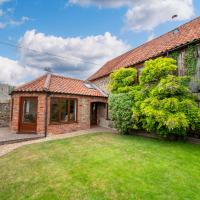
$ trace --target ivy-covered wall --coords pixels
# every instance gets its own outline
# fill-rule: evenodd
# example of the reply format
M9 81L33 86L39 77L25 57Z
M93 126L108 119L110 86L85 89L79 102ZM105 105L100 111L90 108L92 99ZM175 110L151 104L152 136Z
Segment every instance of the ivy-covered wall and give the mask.
M177 74L180 76L186 75L191 77L190 88L191 88L193 92L199 92L200 86L200 60L199 62L200 57L199 48L200 48L200 44L198 45L194 44L196 45L188 45L188 47L184 49L180 50L177 50L170 53L169 56L170 57L171 57L178 61L177 62L178 67Z

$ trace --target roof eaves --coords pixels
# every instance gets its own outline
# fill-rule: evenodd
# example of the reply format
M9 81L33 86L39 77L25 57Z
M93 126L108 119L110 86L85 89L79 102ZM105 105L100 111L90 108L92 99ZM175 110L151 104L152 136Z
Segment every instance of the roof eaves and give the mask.
M77 96L75 95L79 96L92 97L100 97L105 98L108 97L104 95L106 94L101 93L101 95L88 94L78 93L68 92L54 91L50 91L51 94L58 94L69 95L73 95Z
M195 39L190 41L189 41L185 43L180 44L174 47L170 48L165 51L162 51L154 55L140 61L133 63L129 63L123 67L129 67L140 64L146 61L147 60L155 58L159 56L165 55L168 52L170 52L183 48L188 45L200 42L200 39ZM92 78L88 77L91 78L87 80L91 81L94 81L101 78L105 77L112 73L112 71L105 73L104 75L91 77Z

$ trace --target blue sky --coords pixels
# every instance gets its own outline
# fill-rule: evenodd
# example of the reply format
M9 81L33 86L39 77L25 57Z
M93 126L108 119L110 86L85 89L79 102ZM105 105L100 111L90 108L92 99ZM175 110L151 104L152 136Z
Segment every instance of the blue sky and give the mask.
M85 79L99 68L103 64L110 59L147 41L175 28L175 27L184 23L196 17L200 16L200 0L194 0L115 0L48 0L50 1L42 0L0 0L0 69L2 73L0 75L0 81L15 84L23 83L43 73L45 67L49 67L53 72L62 74L68 76ZM179 14L175 20L171 20L172 14ZM13 46L2 44L2 42L12 44ZM18 44L21 48L14 46Z

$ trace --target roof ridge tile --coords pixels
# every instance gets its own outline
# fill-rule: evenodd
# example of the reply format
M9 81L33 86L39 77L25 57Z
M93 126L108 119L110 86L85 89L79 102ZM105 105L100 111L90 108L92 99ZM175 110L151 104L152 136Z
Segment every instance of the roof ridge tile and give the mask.
M51 80L51 73L47 73L46 79L44 85L44 90L47 91L49 90L49 88Z

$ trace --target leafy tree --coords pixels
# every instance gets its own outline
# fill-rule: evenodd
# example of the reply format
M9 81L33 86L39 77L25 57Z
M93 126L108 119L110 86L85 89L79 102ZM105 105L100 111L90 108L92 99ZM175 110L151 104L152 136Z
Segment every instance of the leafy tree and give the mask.
M126 93L131 91L133 87L133 86L137 81L137 70L133 68L121 68L113 72L110 76L111 80L109 86L109 90L110 88L111 93L115 94L122 93Z

